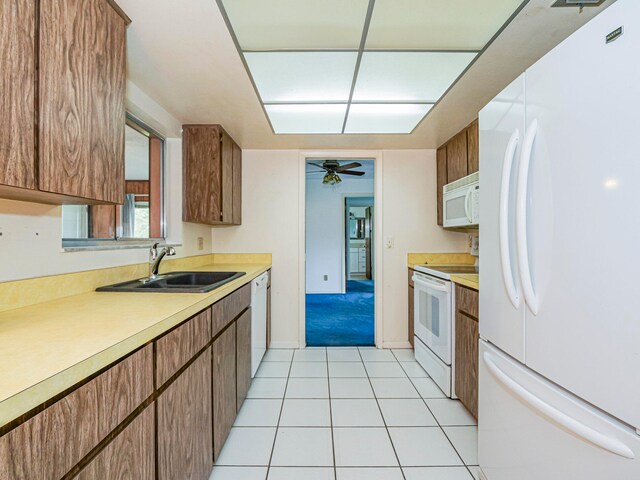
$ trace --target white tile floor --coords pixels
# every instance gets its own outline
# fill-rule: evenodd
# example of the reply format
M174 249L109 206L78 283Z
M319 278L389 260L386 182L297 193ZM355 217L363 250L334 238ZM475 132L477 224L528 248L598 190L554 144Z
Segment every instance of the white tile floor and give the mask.
M458 401L447 399L415 360L411 350L379 350L372 348L328 348L296 350L268 350L210 479L211 480L472 480L477 477L477 427L474 419Z

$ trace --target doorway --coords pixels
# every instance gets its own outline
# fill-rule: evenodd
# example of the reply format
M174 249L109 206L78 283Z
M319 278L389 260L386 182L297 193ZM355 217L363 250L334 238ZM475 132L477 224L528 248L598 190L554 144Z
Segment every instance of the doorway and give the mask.
M369 159L347 160L314 160L306 160L305 231L305 285L305 336L307 346L375 346L375 305L374 274L375 269L374 240L374 161Z

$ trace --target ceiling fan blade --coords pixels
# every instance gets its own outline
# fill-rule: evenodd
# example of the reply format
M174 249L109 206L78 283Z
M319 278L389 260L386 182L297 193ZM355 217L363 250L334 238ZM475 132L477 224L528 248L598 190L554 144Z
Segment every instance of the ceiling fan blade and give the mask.
M323 170L315 170L313 171L306 171L307 174L314 174L319 173L325 175L326 175L327 172Z
M357 162L353 162L348 164L339 166L336 171L338 172L342 172L349 169L360 167L363 166L359 163Z
M312 165L320 168L324 170L325 171L329 171L329 169L323 165L322 164L318 164L313 162L308 162L308 165Z
M349 171L339 171L338 169L338 173L341 175L352 175L361 176L365 175L365 172L352 171L348 170Z

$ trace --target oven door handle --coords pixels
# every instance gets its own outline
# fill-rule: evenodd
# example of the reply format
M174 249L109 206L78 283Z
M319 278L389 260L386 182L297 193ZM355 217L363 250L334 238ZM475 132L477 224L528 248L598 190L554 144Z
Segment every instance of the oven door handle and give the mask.
M423 279L414 275L413 278L414 284L418 284L424 288L441 292L448 292L448 288L446 286Z

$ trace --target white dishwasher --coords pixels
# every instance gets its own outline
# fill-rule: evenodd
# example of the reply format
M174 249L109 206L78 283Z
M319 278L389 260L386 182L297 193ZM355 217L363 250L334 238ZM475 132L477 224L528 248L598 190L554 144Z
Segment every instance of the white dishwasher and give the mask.
M267 272L254 279L251 284L251 366L252 378L254 377L262 359L266 351L267 327L267 291L269 274Z

